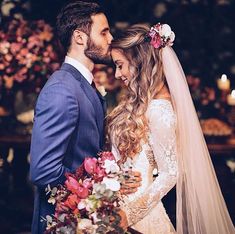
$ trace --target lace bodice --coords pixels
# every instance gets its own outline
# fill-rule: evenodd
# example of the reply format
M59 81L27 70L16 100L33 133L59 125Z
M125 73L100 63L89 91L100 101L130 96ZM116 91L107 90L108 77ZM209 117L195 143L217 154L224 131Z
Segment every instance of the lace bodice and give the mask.
M123 201L122 208L126 213L129 225L133 225L145 217L153 207L157 206L163 197L175 186L177 178L176 142L176 117L171 104L168 100L160 99L156 99L151 101L146 114L149 122L149 141L142 145L142 151L137 155L135 157L133 161L133 170L141 172L142 182L136 193L124 197ZM152 173L157 164L158 175L154 181ZM119 159L118 153L113 146L113 154Z

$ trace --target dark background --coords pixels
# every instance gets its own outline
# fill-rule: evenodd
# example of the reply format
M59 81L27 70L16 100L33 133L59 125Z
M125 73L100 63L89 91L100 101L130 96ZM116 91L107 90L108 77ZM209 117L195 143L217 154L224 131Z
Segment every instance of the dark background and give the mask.
M163 1L151 0L101 0L97 1L105 10L110 23L111 30L114 36L118 28L122 25L138 23L148 23L151 25L159 22L169 24L176 35L174 46L185 71L186 75L192 75L198 77L201 81L202 86L212 87L216 91L217 99L221 98L217 89L216 80L224 73L226 73L231 82L231 88L235 89L235 3L231 0L214 0L209 1L203 0L167 0ZM22 176L22 167L20 159L24 153L21 149L17 149L16 162L15 167L20 169L16 170L11 169L4 171L0 169L0 234L30 233L33 205L33 188L29 182L17 180ZM25 19L30 20L42 19L54 26L57 13L62 6L69 1L57 0L17 0L22 3L26 2L30 2L30 9L24 9L20 6L14 9L15 12L19 11L23 14ZM235 180L234 175L226 165L227 159L234 158L235 155L212 155L212 159L222 191L229 209L233 221L235 221L234 196L234 184ZM173 190L164 200L169 215L174 224L176 220L174 204L175 204L175 195ZM206 109L207 114L213 113L207 106ZM28 164L25 170L27 174ZM0 27L4 26L0 23Z

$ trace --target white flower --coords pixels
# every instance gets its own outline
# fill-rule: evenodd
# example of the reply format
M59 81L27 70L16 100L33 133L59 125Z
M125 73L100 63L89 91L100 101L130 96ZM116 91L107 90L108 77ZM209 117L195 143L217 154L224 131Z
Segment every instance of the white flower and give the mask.
M82 230L90 229L92 226L93 228L92 221L88 219L81 219L78 223L78 228Z
M98 218L97 217L97 213L95 212L90 215L93 219L94 223L96 223L102 220Z
M119 172L120 169L116 162L114 160L110 160L106 159L104 162L104 165L105 171L107 174L110 173L115 173Z
M104 180L103 178L102 184L105 184L106 188L107 189L111 189L109 190L116 192L114 191L119 191L121 187L120 182L114 178L110 178L104 177Z
M91 200L87 200L86 205L86 210L89 211L93 211L91 210L95 209L95 202Z
M175 33L172 31L170 35L170 42L173 42L175 39Z
M163 24L160 29L159 32L160 36L162 36L169 37L171 34L171 27L167 24Z
M86 201L85 200L81 200L78 204L77 207L80 211L81 210L85 208L86 208Z
M133 160L131 158L127 158L127 159L123 165L122 166L122 170L126 172L132 169L133 165Z

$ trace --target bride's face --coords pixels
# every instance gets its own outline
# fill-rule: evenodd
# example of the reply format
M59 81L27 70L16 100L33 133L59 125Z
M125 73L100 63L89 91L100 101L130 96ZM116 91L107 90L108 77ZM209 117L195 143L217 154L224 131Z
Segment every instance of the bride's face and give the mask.
M131 78L130 68L129 65L130 65L128 60L121 50L117 49L112 49L111 54L113 60L116 66L115 74L115 78L117 79L121 79L124 83L127 86Z

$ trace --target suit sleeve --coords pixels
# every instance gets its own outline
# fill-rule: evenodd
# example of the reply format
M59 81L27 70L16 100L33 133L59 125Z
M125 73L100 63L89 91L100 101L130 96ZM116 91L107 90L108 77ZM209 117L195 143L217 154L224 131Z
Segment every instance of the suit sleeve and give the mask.
M55 186L64 182L65 178L64 174L70 170L63 165L63 161L72 133L75 129L79 113L79 107L76 98L71 93L69 89L61 84L53 84L53 85L46 87L40 95L38 99L35 111L34 125L32 135L31 148L30 174L32 182L39 187L45 188L49 184Z

